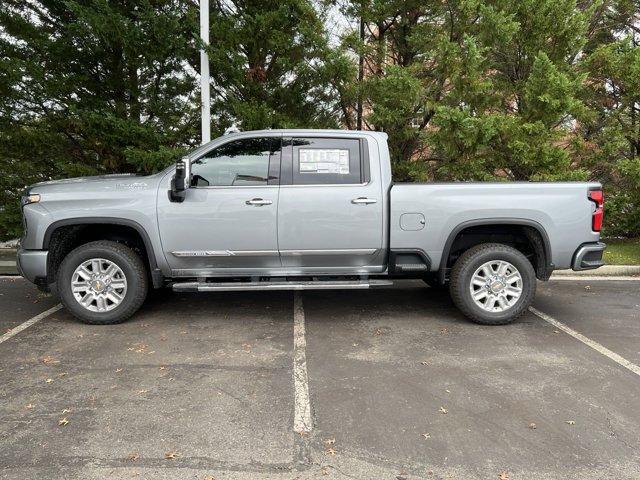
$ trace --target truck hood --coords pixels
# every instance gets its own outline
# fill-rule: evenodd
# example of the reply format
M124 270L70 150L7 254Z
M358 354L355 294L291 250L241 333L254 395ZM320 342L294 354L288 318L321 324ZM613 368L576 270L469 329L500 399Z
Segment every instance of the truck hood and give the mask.
M53 185L58 185L101 182L110 183L124 180L128 180L134 177L141 177L137 174L109 174L105 175L82 177L78 177L65 179L51 180L37 183L30 186L28 190L38 187Z
M27 192L42 194L72 192L121 191L143 190L155 187L160 176L158 174L154 175L146 176L134 174L111 174L113 175L92 176L48 181L37 183L28 187Z

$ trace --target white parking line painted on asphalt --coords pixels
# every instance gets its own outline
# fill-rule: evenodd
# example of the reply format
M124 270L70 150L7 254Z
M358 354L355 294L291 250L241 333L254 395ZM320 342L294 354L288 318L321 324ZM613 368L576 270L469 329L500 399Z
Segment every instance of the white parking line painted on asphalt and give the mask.
M4 334L0 338L0 344L11 338L32 325L61 309L63 305L59 304L35 316L14 328Z
M605 356L639 376L640 376L640 366L637 365L629 361L595 341L574 330L563 323L540 311L533 307L529 307L529 310L535 315L568 334Z
M294 291L294 346L293 357L294 407L294 431L300 433L309 433L312 429L312 425L311 410L306 362L305 318L300 291Z

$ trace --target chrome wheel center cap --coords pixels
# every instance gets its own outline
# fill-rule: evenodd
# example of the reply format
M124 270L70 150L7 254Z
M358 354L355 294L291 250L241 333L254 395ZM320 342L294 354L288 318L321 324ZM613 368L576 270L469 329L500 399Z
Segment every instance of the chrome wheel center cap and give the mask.
M111 283L111 279L107 276L101 275L93 279L90 283L92 290L97 293L102 293L107 290L110 283Z
M500 292L504 289L506 285L505 284L502 280L496 279L490 283L489 287L492 293L496 294Z
M92 289L96 292L100 294L104 290L106 286L104 282L100 280L94 280L91 284Z

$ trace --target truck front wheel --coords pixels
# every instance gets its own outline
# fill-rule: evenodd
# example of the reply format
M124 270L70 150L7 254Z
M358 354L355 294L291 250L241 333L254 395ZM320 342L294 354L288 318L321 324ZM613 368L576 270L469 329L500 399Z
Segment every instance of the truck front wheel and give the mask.
M507 245L495 243L488 243L475 246L463 253L454 265L451 272L450 293L454 303L466 316L476 323L488 325L501 325L511 323L526 311L535 296L536 278L533 266L521 252Z
M79 246L68 254L61 263L57 277L57 287L62 303L75 317L88 324L113 324L123 322L136 312L145 300L148 288L147 272L141 258L129 247L113 241L96 241Z

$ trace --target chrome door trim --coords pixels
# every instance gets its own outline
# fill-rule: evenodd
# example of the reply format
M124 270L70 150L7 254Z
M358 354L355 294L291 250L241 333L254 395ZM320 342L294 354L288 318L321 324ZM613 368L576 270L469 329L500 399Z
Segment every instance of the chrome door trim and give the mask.
M199 251L173 251L170 253L176 257L209 257L232 256L278 256L278 251L274 250L251 250L243 251L221 250L203 250Z
M193 186L189 188L204 190L229 189L239 189L256 188L273 189L277 189L280 187L277 185L271 185L262 184L258 185L235 185L201 186L199 187Z
M322 249L320 250L281 250L280 253L283 256L292 256L315 255L373 255L378 249Z
M290 184L280 185L280 188L293 188L316 187L353 187L357 186L361 187L370 185L371 183L370 181L365 183L333 184L324 184L320 183L312 184Z
M384 275L386 270L386 265L371 265L363 267L286 267L272 268L266 267L262 268L236 267L226 268L222 267L214 268L201 268L171 269L171 275L173 278L196 277L227 277L250 276L258 275L280 277L285 276L336 275Z

